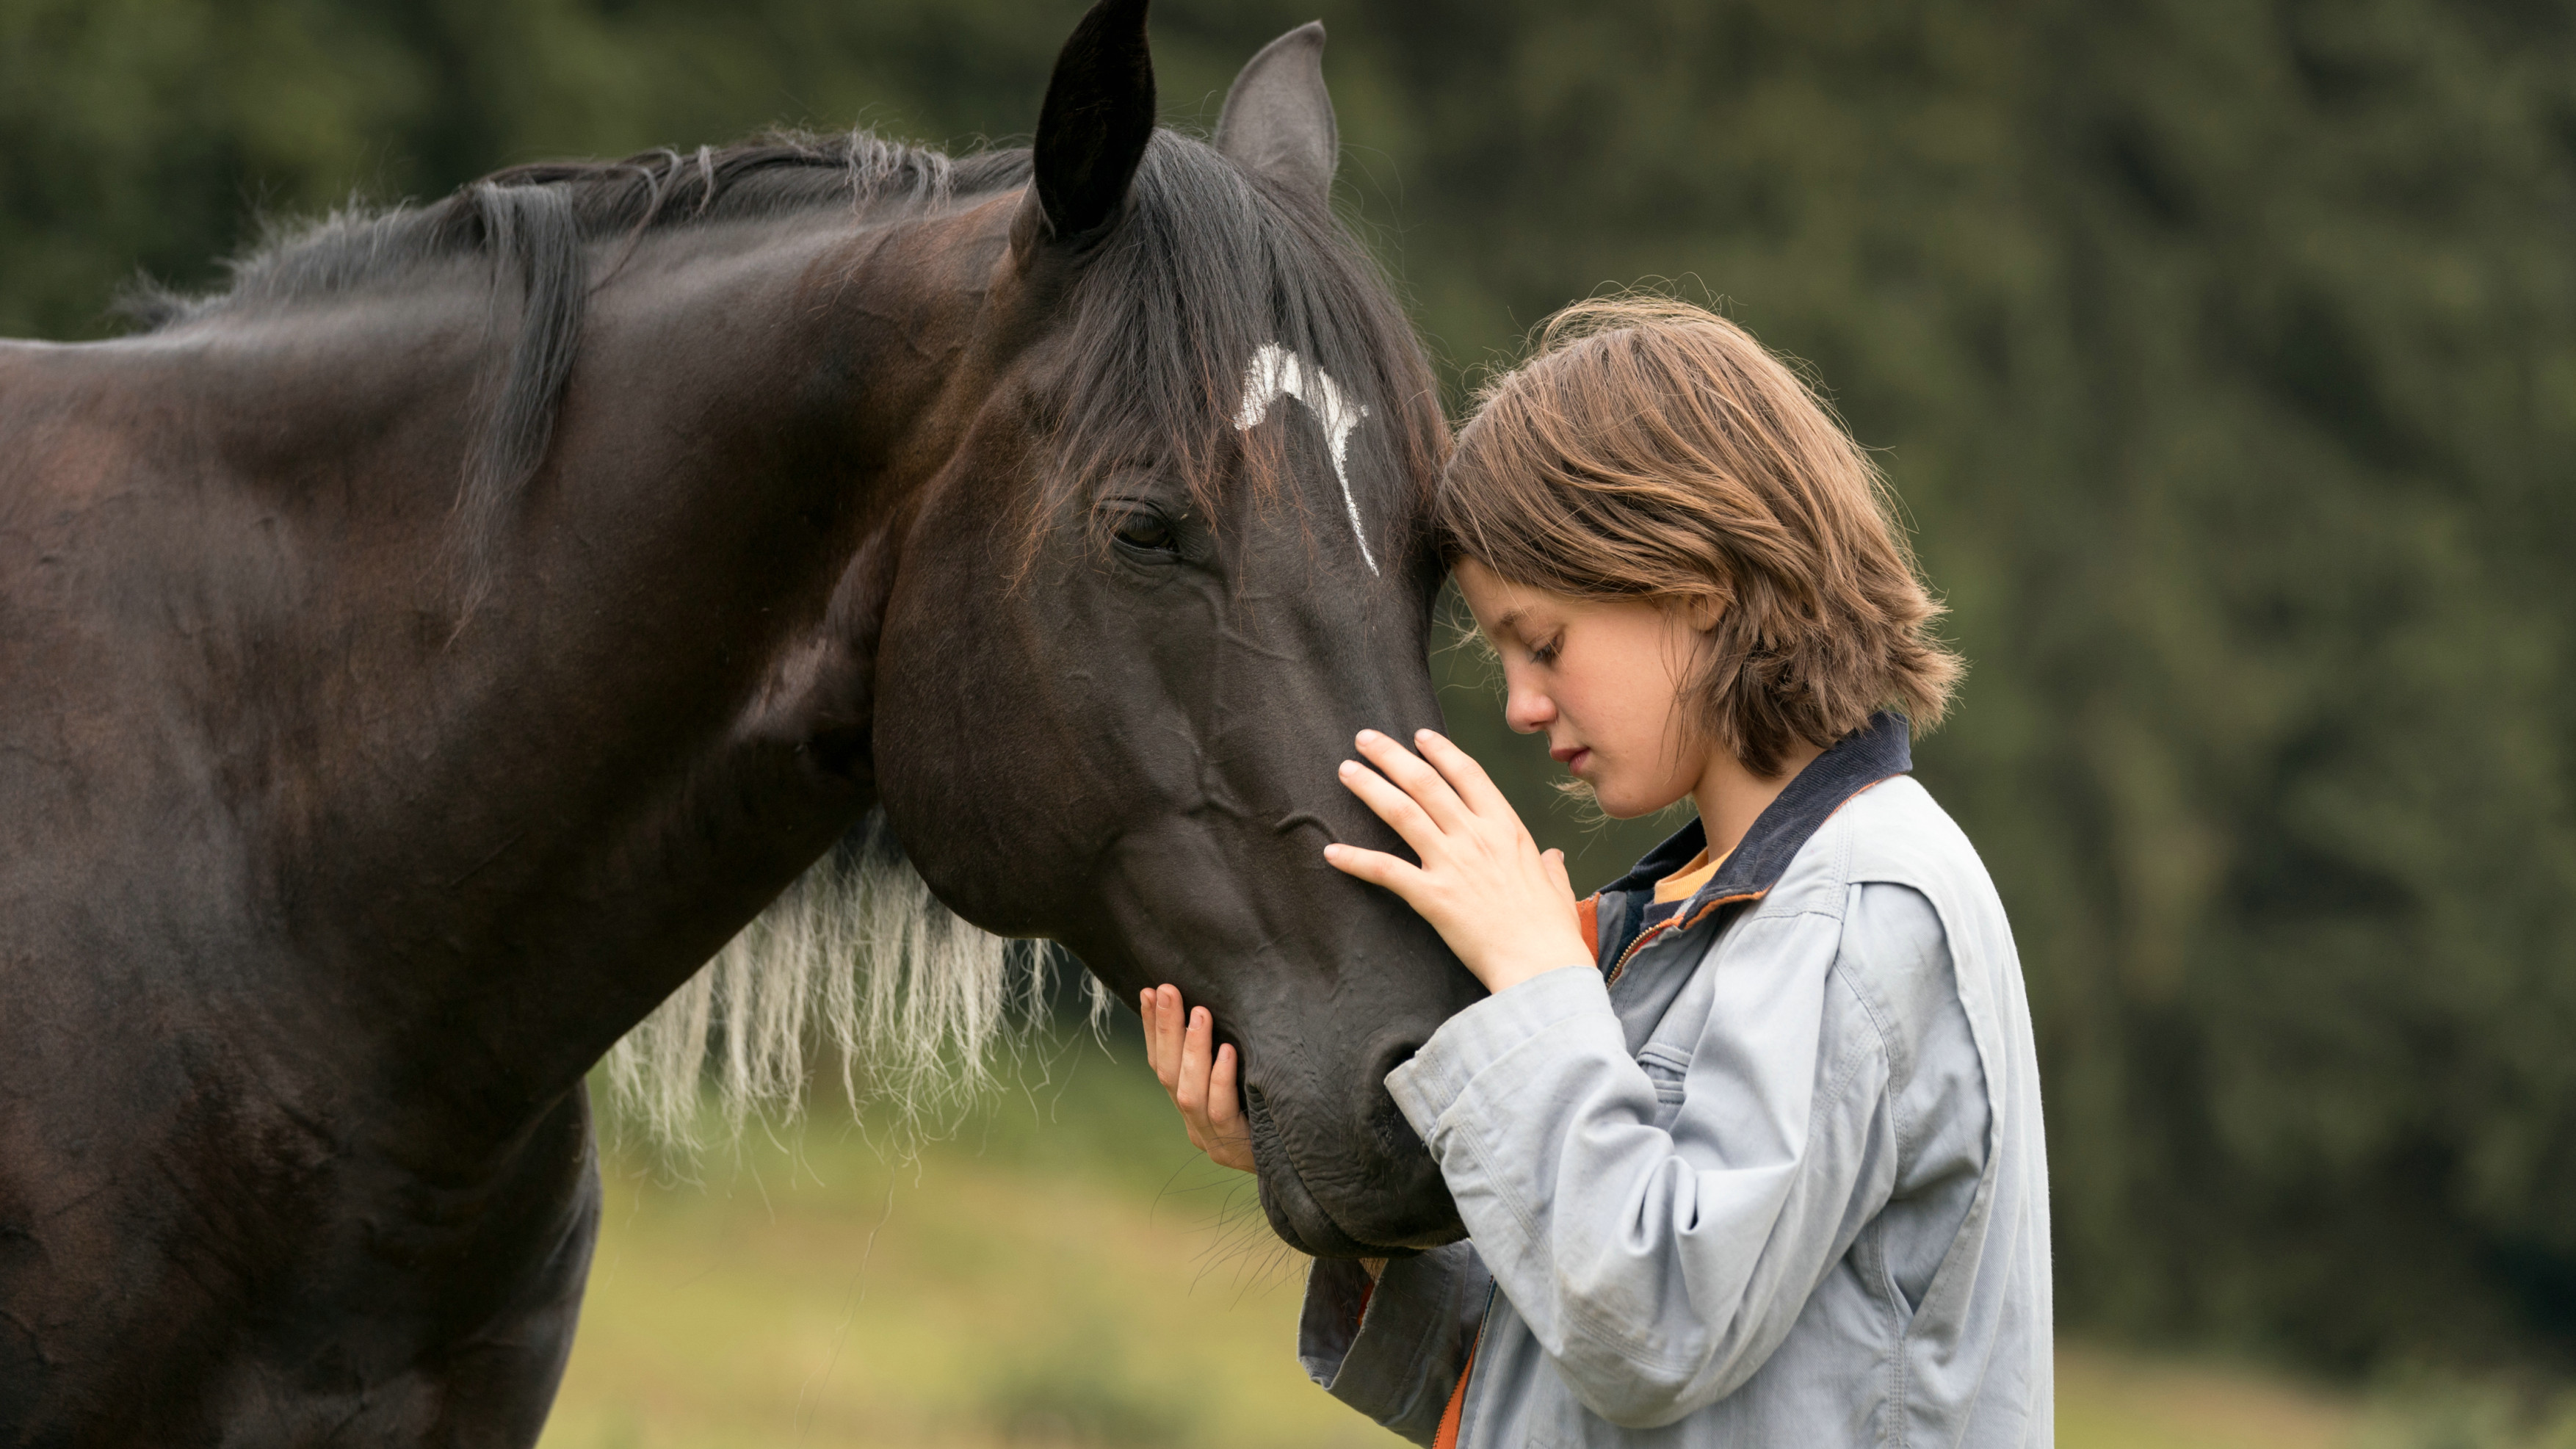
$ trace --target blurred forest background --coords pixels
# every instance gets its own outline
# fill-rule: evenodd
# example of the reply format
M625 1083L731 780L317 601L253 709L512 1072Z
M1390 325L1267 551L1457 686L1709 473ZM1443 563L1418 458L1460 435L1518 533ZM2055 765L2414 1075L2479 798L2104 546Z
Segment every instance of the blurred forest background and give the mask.
M2529 0L1434 0L1162 0L1152 22L1167 119L1205 129L1236 66L1270 35L1321 12L1344 141L1341 203L1399 281L1458 401L1552 307L1607 285L1668 278L1809 363L1900 491L1973 672L1954 722L1919 746L1920 773L1985 851L2019 931L2045 1055L2062 1323L2102 1339L2199 1345L2356 1376L2427 1362L2545 1377L2576 1371L2576 294L2576 5ZM505 163L730 140L775 123L875 128L962 147L1026 136L1075 0L0 0L0 333L71 340L112 335L111 297L134 276L208 285L269 218L436 194ZM1547 793L1543 753L1503 734L1471 654L1445 653L1451 719L1595 884L1656 837L1655 825L1589 826Z

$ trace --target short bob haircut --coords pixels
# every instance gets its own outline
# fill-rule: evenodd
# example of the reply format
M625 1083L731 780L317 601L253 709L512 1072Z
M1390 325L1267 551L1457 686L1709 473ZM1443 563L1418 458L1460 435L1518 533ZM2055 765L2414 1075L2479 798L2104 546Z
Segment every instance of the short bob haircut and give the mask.
M1633 295L1575 303L1543 323L1530 358L1482 389L1435 496L1435 514L1451 549L1517 584L1571 596L1719 606L1689 691L1694 723L1757 775L1775 776L1796 741L1827 748L1888 707L1904 713L1918 730L1938 724L1964 665L1931 631L1944 609L1925 587L1878 471L1802 379L1737 326L1701 307L1666 297Z

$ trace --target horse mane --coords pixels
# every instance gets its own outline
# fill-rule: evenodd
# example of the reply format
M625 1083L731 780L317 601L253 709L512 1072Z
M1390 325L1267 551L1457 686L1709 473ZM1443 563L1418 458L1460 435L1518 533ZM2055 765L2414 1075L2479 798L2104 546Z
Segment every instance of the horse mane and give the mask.
M1198 139L1157 131L1137 171L1126 215L1083 261L1068 298L1056 461L1026 499L1026 559L1047 531L1080 516L1095 483L1121 466L1177 471L1211 520L1276 493L1286 429L1234 427L1248 366L1263 347L1288 348L1340 380L1382 420L1355 439L1349 474L1374 487L1383 558L1408 558L1427 543L1428 491L1448 442L1436 377L1385 275L1325 206L1238 166ZM152 331L218 323L233 315L395 288L460 260L488 262L496 322L516 317L459 490L460 531L469 557L479 560L544 462L593 289L613 281L622 252L654 231L849 209L855 222L899 206L922 212L1027 183L1032 167L1025 148L953 156L856 130L832 137L780 132L727 148L511 167L429 205L345 210L310 225L280 229L230 266L230 287L199 298L148 288L129 295L126 313ZM659 1139L689 1143L710 1074L727 1124L801 1104L814 1045L829 1049L851 1101L890 1100L916 1125L942 1115L991 1082L990 1051L1046 1000L1060 951L985 934L945 910L874 813L609 1053L611 1093ZM1088 981L1094 1022L1109 1008L1104 989Z
M694 1146L710 1075L719 1112L731 1134L760 1112L794 1114L805 1098L815 1048L838 1070L841 1091L854 1110L871 1102L890 1102L905 1133L942 1127L994 1081L994 1045L1019 1046L1053 994L1053 974L1070 959L1043 943L1010 941L973 927L942 906L904 856L880 812L874 812L610 1052L607 1077L613 1102L656 1141ZM1083 979L1092 1025L1104 1025L1111 1002L1105 987L1087 973Z
M400 285L439 264L470 258L489 261L496 322L513 312L517 323L500 377L484 399L481 436L467 460L457 504L470 557L503 525L510 504L543 464L561 401L577 356L592 280L592 245L607 240L631 246L658 230L804 214L844 205L860 213L894 202L928 206L1021 184L1029 175L1026 151L989 151L958 161L935 149L898 143L863 129L832 136L781 130L729 147L647 151L620 161L541 162L497 171L429 205L351 206L313 223L270 225L259 245L228 263L229 287L193 297L146 283L128 291L117 309L144 331L161 331L251 311Z

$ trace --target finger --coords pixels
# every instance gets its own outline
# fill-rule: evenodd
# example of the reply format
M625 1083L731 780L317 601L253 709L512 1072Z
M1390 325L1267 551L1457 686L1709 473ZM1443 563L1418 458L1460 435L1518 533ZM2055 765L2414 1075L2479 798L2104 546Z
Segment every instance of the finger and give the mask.
M1145 1004L1143 1013L1145 1041L1149 1064L1156 1077L1168 1087L1169 1081L1162 1041L1160 993L1158 988L1149 988L1141 995Z
M1386 888L1413 905L1426 880L1423 869L1394 855L1336 843L1325 848L1327 864L1366 883Z
M1154 1036L1158 1043L1159 1078L1182 1119L1187 1137L1193 1147L1206 1152L1212 1140L1203 1112L1203 1077L1194 1077L1185 1069L1184 1052L1186 1013L1178 987L1167 984L1153 992L1156 1016Z
M1204 1129L1206 1125L1206 1106L1212 1055L1212 1017L1204 1007L1190 1009L1188 1027L1181 1046L1179 1072L1180 1105L1194 1128Z
M1159 1068L1157 1064L1156 993L1152 988L1147 988L1139 994L1138 1007L1148 1067L1159 1078Z
M1482 817L1519 819L1516 813L1478 761L1437 731L1422 729L1415 733L1415 743L1423 758L1439 771L1469 810Z
M1454 829L1473 813L1442 773L1398 741L1375 730L1362 730L1357 738L1358 748L1371 764L1418 803L1444 830Z
M1207 1093L1207 1115L1209 1123L1221 1139L1238 1135L1242 1119L1239 1093L1239 1058L1234 1046L1227 1044L1218 1046Z
M1212 1106L1215 1093L1213 1066L1213 1015L1202 1008L1193 1011L1183 1050L1182 1085L1184 1096L1182 1104L1184 1120L1189 1125L1192 1143L1213 1157L1221 1157L1227 1149L1227 1134L1213 1122Z
M1244 1129L1239 1108L1239 1056L1231 1045L1220 1047L1210 1090L1211 1124L1217 1134L1217 1149L1209 1155L1221 1165L1247 1172L1257 1172L1257 1162L1252 1153L1248 1131Z
M1180 1065L1183 1009L1177 988L1166 985L1158 989L1156 1031L1159 1043L1157 1075L1168 1092L1176 1090Z
M1346 760L1338 770L1341 782L1426 860L1437 848L1444 832L1415 799L1363 764Z
M1551 848L1543 852L1543 858L1548 864L1551 877L1559 889L1570 898L1573 894L1563 850Z

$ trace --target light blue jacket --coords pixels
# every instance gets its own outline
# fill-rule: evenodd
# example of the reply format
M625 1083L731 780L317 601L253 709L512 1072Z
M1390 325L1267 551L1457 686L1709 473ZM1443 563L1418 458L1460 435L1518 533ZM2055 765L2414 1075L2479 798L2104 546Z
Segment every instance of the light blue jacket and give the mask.
M1317 1261L1309 1277L1299 1354L1317 1382L1391 1430L1428 1444L1474 1349L1461 1407L1460 1449L1572 1449L1576 1446L2046 1446L2053 1441L2051 1290L2046 1170L2031 1024L2014 945L1993 886L1964 834L1910 777L1904 721L1884 715L1801 772L1705 886L1666 920L1650 921L1653 884L1702 848L1694 823L1596 899L1601 968L1551 971L1459 1013L1386 1083L1443 1168L1471 1240L1390 1263L1374 1287L1356 1263Z

